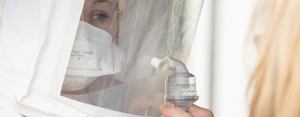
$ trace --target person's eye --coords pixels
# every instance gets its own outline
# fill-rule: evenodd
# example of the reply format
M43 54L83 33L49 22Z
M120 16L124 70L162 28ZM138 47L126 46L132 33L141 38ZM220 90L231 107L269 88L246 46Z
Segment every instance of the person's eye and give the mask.
M109 16L105 14L95 14L97 15L93 15L92 18L92 19L99 20L104 20Z

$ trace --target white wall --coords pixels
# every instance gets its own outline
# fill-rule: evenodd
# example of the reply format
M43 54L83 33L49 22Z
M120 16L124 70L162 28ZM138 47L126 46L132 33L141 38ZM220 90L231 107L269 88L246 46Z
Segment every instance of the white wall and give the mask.
M246 92L249 79L246 74L245 67L245 61L243 61L245 39L248 31L252 16L253 9L256 3L256 0L215 0L215 9L214 44L215 49L214 54L213 79L213 99L212 108L214 112L216 117L244 117L248 116L248 105L246 99Z
M215 117L248 117L248 107L246 93L249 78L246 73L245 68L245 62L243 58L245 50L244 48L246 36L252 16L252 12L257 0L206 0L203 9L198 29L192 50L188 66L191 72L197 76L197 88L200 98L198 102L196 102L197 105L211 109L214 113Z
M1 14L3 10L4 2L6 0L0 0L0 14Z
M211 95L210 97L211 91L211 66L211 52L212 32L213 26L212 28L213 21L211 13L212 13L212 7L213 4L212 0L205 0L204 3L201 15L199 21L197 30L193 44L187 66L189 70L189 72L195 75L197 79L196 78L197 84L197 93L199 97L199 99L195 104L202 107L206 108L211 109Z

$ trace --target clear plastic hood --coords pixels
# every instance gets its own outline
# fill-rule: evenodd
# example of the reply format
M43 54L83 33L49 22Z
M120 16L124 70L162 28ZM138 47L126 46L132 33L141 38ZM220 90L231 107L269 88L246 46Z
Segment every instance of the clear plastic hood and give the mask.
M184 89L171 87L176 92L169 92L171 98L167 98L168 91L165 90L167 86L176 86L177 80L183 76L176 74L171 75L171 71L166 67L173 64L165 59L158 61L152 61L153 57L164 58L168 56L186 63L188 59L190 51L194 38L202 6L204 0L57 0L7 0L0 18L0 50L3 50L0 59L0 92L15 104L19 112L24 115L30 117L104 117L162 116L159 108L161 104L169 104L167 100L171 101L172 95ZM168 76L177 79L166 81ZM185 96L195 96L193 93ZM193 81L194 77L188 76ZM154 63L157 67L151 67Z
M184 62L187 62L194 37L203 2L202 0L119 0L109 0L105 1L97 0L86 0L79 24L71 53L69 62L62 88L61 95L64 97L97 107L105 108L111 110L135 115L150 116L162 116L158 107L162 104L166 104L165 80L169 72L158 73L151 65L150 58L154 57L163 58L167 56L171 56Z

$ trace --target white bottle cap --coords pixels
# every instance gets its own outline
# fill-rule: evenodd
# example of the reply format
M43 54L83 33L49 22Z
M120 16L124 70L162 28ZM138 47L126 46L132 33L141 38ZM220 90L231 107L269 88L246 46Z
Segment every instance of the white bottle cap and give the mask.
M158 57L153 57L151 60L151 65L156 68L156 72L158 73L162 73L166 72L169 68L169 62L166 58L162 59L156 58Z

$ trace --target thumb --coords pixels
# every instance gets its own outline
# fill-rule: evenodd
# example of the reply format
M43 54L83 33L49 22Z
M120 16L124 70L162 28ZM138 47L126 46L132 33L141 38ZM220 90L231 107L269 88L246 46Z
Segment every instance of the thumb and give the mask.
M160 108L160 110L165 117L192 117L190 114L177 107L169 107L165 105L161 105Z

